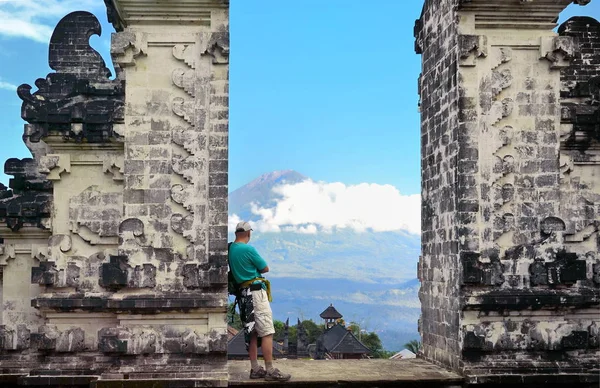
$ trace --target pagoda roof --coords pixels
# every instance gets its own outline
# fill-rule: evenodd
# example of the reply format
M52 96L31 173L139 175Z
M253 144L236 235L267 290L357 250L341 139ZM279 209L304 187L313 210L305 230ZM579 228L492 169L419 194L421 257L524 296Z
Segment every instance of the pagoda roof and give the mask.
M337 319L342 318L342 315L334 308L332 304L320 314L320 317L324 319Z
M358 340L353 334L353 333L343 326L338 324L327 330L322 336L324 346L328 353L365 354L370 352L371 350Z

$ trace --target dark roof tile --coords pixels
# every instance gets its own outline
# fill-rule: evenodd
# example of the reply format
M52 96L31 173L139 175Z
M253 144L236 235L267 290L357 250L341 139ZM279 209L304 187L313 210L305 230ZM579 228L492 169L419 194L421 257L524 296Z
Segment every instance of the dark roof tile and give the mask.
M352 333L343 326L338 324L325 331L322 337L324 346L327 352L334 353L369 353L371 350L361 343Z
M324 319L337 319L342 318L342 315L334 308L332 304L320 314L320 317Z

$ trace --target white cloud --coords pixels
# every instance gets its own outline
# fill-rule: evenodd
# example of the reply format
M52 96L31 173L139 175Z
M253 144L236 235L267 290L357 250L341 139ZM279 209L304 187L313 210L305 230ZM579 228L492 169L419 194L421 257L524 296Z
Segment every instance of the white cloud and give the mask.
M17 87L16 85L3 81L0 77L0 90L3 90L16 91Z
M101 1L91 0L0 0L0 35L8 37L21 37L44 43L48 43L53 30L56 24L62 17L71 12L79 10L88 10L86 11L98 10L98 6L103 4Z
M261 207L252 203L252 212L259 217L259 221L252 223L254 228L262 232L294 231L301 233L315 233L319 231L330 232L336 229L349 228L357 232L371 230L376 232L404 230L416 234L420 234L420 195L402 195L395 186L363 183L356 185L346 185L342 183L327 183L308 180L300 183L277 186L272 190L280 197L273 207ZM233 227L239 220L238 215L233 215L230 222Z
M241 220L236 214L232 214L234 215L229 216L228 221L228 230L230 231L234 231L236 226Z

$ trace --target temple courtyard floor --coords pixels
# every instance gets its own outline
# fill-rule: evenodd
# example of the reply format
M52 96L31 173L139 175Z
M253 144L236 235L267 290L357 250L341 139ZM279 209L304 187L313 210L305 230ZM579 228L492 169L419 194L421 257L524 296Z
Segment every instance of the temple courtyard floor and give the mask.
M163 374L148 373L145 377L118 379L98 379L98 376L64 376L58 375L50 376L0 375L0 387L7 388L28 386L32 387L81 388L85 387L96 388L186 388L223 386L238 387L256 387L260 386L279 387L376 387L428 388L430 387L455 388L461 387L464 381L463 377L420 359L392 360L377 359L365 360L333 360L281 359L275 361L275 366L284 372L292 374L292 379L282 383L249 379L249 361L228 361L229 379L218 382L193 378L185 373L180 373L178 378L165 378Z
M229 361L229 386L245 387L266 385L273 386L332 387L456 387L461 386L463 378L459 375L427 362L420 359L392 360L379 359L363 360L290 360L284 359L275 361L275 367L286 373L292 374L292 380L279 384L262 380L249 380L249 361Z

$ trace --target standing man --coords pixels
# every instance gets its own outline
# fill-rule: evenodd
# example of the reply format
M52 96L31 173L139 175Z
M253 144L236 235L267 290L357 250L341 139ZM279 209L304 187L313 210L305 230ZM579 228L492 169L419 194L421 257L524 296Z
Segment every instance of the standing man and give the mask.
M263 378L267 381L286 381L291 378L291 374L283 374L273 366L273 336L275 332L270 304L271 298L269 281L262 276L269 268L266 262L252 246L248 245L251 237L252 228L248 222L239 222L236 227L235 232L236 238L229 248L229 264L236 282L240 287L240 295L238 304L240 311L240 317L244 326L245 341L251 363L250 379ZM265 362L265 369L258 364L258 346L262 347L263 355Z

